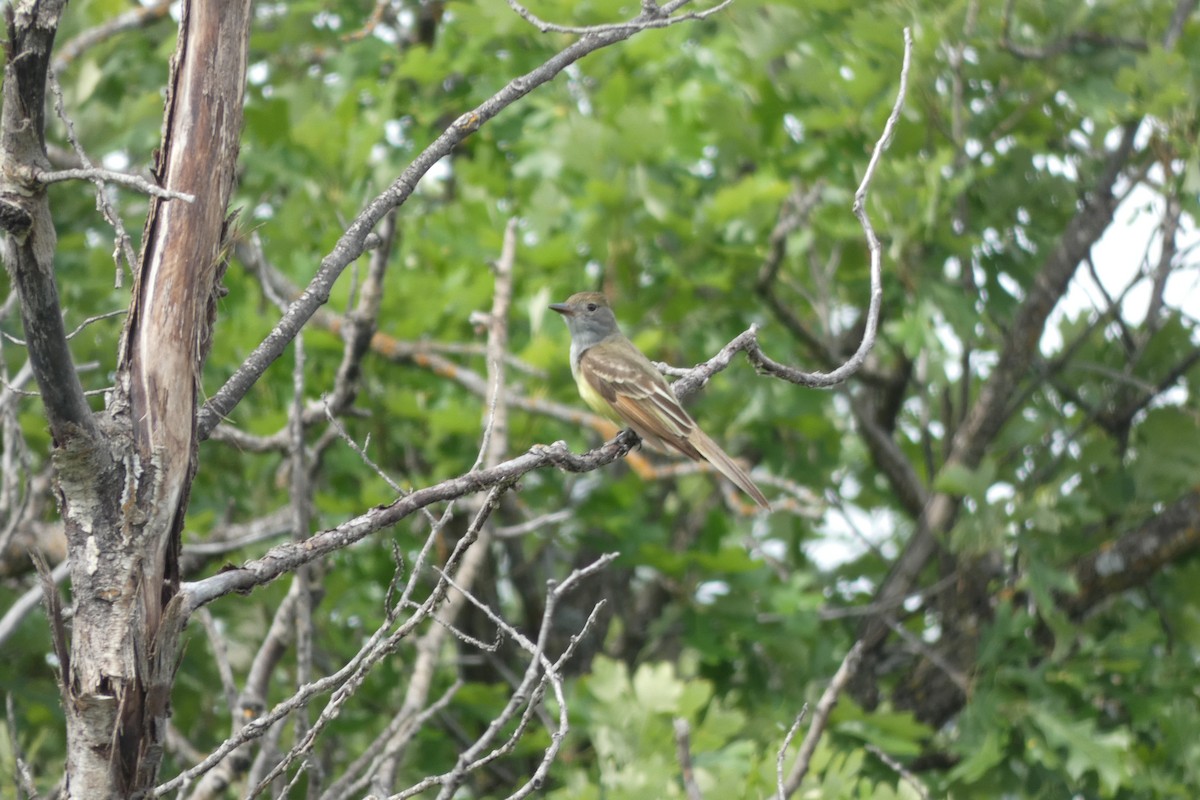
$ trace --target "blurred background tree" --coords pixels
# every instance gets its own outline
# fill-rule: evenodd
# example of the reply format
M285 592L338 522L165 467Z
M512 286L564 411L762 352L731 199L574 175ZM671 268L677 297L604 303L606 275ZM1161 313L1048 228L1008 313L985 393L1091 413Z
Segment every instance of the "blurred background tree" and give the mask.
M728 452L748 460L775 510L761 515L713 475L644 451L594 472L532 471L497 502L472 593L524 635L538 635L551 581L619 552L553 608L545 648L554 659L605 600L563 670L570 729L539 790L549 798L771 797L778 753L801 708L815 703L857 641L839 701L794 793L807 797L1167 798L1192 796L1200 782L1200 699L1194 681L1200 613L1200 431L1196 224L1200 171L1200 28L1194 2L736 2L709 18L640 33L588 56L490 121L429 172L306 329L303 343L304 481L295 481L293 359L272 366L201 448L183 539L185 581L211 576L295 535L298 484L313 532L332 528L398 494L348 443L352 440L407 492L465 473L478 460L488 404L487 330L509 218L512 298L507 319L504 458L562 438L578 453L613 434L584 413L568 371L566 330L545 307L580 289L604 289L629 335L654 359L681 366L705 360L754 322L766 353L806 370L832 370L859 345L868 296L867 247L849 205L897 92L905 25L916 42L907 105L872 188L869 209L885 245L883 326L868 365L837 391L817 392L757 375L740 356L689 407ZM459 116L579 37L539 31L501 2L322 2L256 6L235 206L241 208L200 400L216 392L272 327L361 209ZM443 564L482 500L473 497L436 531L420 514L259 590L215 600L186 631L162 779L195 765L258 711L236 695L263 664L266 708L346 664L386 616L424 541ZM510 633L495 648L496 622L468 605L453 636L427 620L373 667L315 743L290 794L335 797L401 790L447 771L503 710L529 659ZM27 763L40 793L59 784L66 747L47 620L21 601L37 590L28 552L65 556L52 491L51 443L39 400L21 394L22 329L13 291L0 309L4 464L1 686L10 698L12 723L0 736L0 776ZM79 142L98 164L144 173L157 144L173 22L166 6L84 0L70 5L59 32L56 69ZM67 328L128 305L129 281L114 290L113 235L86 183L50 188L58 245L55 262ZM465 775L457 797L509 797L538 769L560 709L550 692L512 749ZM281 720L226 768L230 795L243 796L308 729L328 697ZM87 389L110 385L122 319L97 320L70 341ZM542 1L530 9L543 19L578 26L619 22L638 12L631 3ZM136 239L148 210L145 197L119 192L120 215ZM49 118L50 159L59 167L71 160L62 119ZM346 343L377 324L362 362L346 358ZM336 425L323 412L320 397L340 397ZM810 712L790 745L784 773L812 720ZM137 24L111 24L133 7Z

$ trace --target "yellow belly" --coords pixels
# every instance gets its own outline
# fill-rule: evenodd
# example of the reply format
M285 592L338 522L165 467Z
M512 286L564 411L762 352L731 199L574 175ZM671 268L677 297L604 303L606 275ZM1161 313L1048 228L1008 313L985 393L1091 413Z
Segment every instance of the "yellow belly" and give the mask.
M594 389L590 383L582 376L581 372L576 372L575 377L578 390L581 397L590 408L597 413L623 426L626 424L602 395Z

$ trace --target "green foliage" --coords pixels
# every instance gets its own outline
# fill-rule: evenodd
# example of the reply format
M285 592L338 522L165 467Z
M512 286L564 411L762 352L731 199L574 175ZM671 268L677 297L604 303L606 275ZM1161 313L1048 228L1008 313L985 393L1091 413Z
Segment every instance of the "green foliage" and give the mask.
M919 793L867 748L918 766L931 797L1186 798L1200 785L1200 700L1193 681L1200 630L1200 582L1190 540L1135 585L1080 615L1061 607L1080 587L1075 564L1195 490L1200 460L1200 369L1180 361L1200 340L1176 283L1157 319L1074 306L1051 318L1046 341L977 467L944 461L1007 344L1044 331L1018 329L1017 315L1102 168L1117 126L1146 117L1136 159L1158 202L1171 195L1193 230L1200 190L1196 97L1200 96L1200 29L1192 18L1172 51L1159 45L1174 6L1162 1L983 3L740 0L712 18L644 32L586 58L494 118L424 179L401 210L377 328L393 340L469 347L450 356L460 368L486 372L471 312L489 309L505 221L521 219L509 351L525 365L506 373L511 396L581 407L566 361L567 333L545 306L578 290L604 288L626 331L653 359L686 366L705 359L754 322L768 355L807 370L831 370L855 347L868 296L867 247L850 205L897 91L905 25L916 38L908 100L866 205L884 245L883 325L870 362L840 395L761 378L739 357L690 406L723 447L780 480L762 486L788 508L755 520L733 512L709 473L644 481L623 465L579 476L549 470L527 476L498 521L508 525L570 506L570 519L496 545L489 601L526 634L537 627L544 587L600 551L621 553L590 600L570 609L574 634L599 598L613 617L589 632L565 691L572 730L544 788L551 799L684 797L673 724L688 722L697 783L707 798L768 798L784 733L806 702L813 705L860 632L860 616L923 521L884 470L847 398L862 399L922 489L963 499L956 520L895 621L914 637L863 679L873 691L846 690L797 798L915 798ZM356 37L373 4L330 1L262 5L253 31L237 194L241 230L290 281L303 287L364 203L388 186L456 118L575 39L538 32L497 1L448 3L431 44L400 41L382 31ZM346 432L406 490L464 473L477 461L484 401L443 373L370 354ZM160 136L161 95L175 34L169 19L100 42L60 70L66 105L89 155L146 170ZM381 621L396 548L407 570L428 529L417 519L335 555L323 570L315 636L318 674L336 671ZM464 646L445 650L431 698L463 676L466 686L415 738L400 772L409 783L453 766L462 742L480 734L507 700L514 662ZM201 447L184 545L287 505L291 478L284 457L210 440ZM50 190L59 243L55 264L68 327L128 304L130 279L113 289L112 237L87 186L61 183ZM6 643L0 686L13 695L25 759L55 765L65 753L47 632L35 615ZM406 641L332 722L323 763L335 775L372 743L403 703L415 650ZM249 269L233 260L200 392L215 393L280 316ZM339 439L323 444L313 495L313 530L333 527L396 494ZM174 726L206 753L230 728L207 641L193 625L172 698ZM287 588L286 581L213 604L235 674L242 678ZM787 314L830 349L810 346L756 288L781 205L794 186L823 188L805 223L792 233L773 288ZM239 431L268 437L286 426L293 389L289 351L229 416ZM905 696L925 648L951 649L961 632L965 691L944 720L918 713L947 683L937 668ZM600 439L575 421L513 408L507 452L562 439L578 452ZM122 318L95 322L70 343L89 390L111 384ZM535 724L498 771L471 779L459 797L505 797L537 763L550 735ZM306 401L330 390L343 342L319 325L305 329ZM532 7L540 17L578 25L618 21L638 4L547 0ZM980 603L958 619L942 604L962 564L984 564ZM51 444L37 402L26 399L18 417L34 473L47 467ZM124 1L93 0L70 5L59 44L126 9ZM341 314L354 304L367 257L335 285L327 310ZM137 247L147 203L120 191L121 216ZM263 554L262 541L199 566L199 575ZM285 659L268 702L291 694L297 667ZM11 774L14 747L0 727L0 774ZM4 577L0 610L31 584ZM11 375L24 355L7 339L2 354ZM4 334L22 336L16 313L0 321ZM43 792L57 781L52 768L35 776ZM50 142L66 147L64 126L53 121ZM1121 257L1140 270L1141 243ZM164 775L189 765L169 753Z

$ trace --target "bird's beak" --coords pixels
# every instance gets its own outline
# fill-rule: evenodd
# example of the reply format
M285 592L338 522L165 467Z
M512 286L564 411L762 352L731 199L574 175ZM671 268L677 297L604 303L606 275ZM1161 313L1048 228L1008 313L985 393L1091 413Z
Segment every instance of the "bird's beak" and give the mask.
M548 306L550 309L566 316L571 316L574 312L570 305L563 303L555 303Z

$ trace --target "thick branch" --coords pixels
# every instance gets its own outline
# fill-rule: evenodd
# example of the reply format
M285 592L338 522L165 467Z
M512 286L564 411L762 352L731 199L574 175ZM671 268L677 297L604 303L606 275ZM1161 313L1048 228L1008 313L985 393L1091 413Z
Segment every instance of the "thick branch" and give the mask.
M56 444L62 445L79 433L94 434L94 421L70 355L53 269L56 236L44 187L38 183L34 175L49 168L44 143L47 74L50 54L65 1L28 2L6 7L8 60L3 83L3 107L0 113L0 228L4 229L3 258L19 298L31 366L41 392L50 430Z
M1129 123L1125 128L1121 141L1106 160L1100 175L1044 264L1016 314L995 368L982 388L978 398L955 433L945 468L952 465L974 469L979 465L987 448L1001 429L1013 407L1011 401L1034 362L1044 326L1077 269L1111 222L1117 203L1113 188L1130 159L1139 123ZM938 492L930 497L917 530L874 599L884 605L908 593L937 548L939 538L953 526L961 499ZM870 650L889 630L880 619L868 621L862 636Z
M131 305L119 353L117 384L94 452L75 453L67 469L59 458L60 493L70 550L76 635L71 640L70 670L65 669L69 795L73 797L134 797L154 783L161 760L171 688L178 663L178 635L185 621L178 598L180 535L195 463L196 381L210 341L226 206L232 187L241 126L250 1L231 0L222 3L184 2L164 113L163 140L155 171L156 180L169 191L193 195L194 203L152 197Z
M468 473L416 491L385 506L379 506L336 527L316 534L304 542L283 544L271 549L261 558L248 562L241 567L196 582L184 584L180 591L186 596L185 608L192 610L232 592L245 591L267 583L301 565L348 546L375 532L391 526L415 512L436 503L448 501L515 481L532 470L552 466L571 472L591 471L621 458L638 443L636 437L626 432L596 449L579 456L572 454L562 441L548 446L537 446L524 454L490 468Z
M629 27L584 36L559 52L537 68L512 80L496 94L456 120L412 162L389 188L369 203L342 235L305 290L291 305L273 330L202 409L198 421L199 437L204 439L224 416L228 415L317 309L327 301L334 283L347 266L364 252L369 234L387 212L405 203L428 170L461 142L504 109L588 54L628 38L637 32L637 28Z
M1143 584L1166 565L1200 549L1200 492L1192 491L1159 513L1082 559L1076 564L1074 572L1079 589L1077 593L1064 599L1062 605L1071 616L1078 618L1093 610L1102 600L1114 594Z

